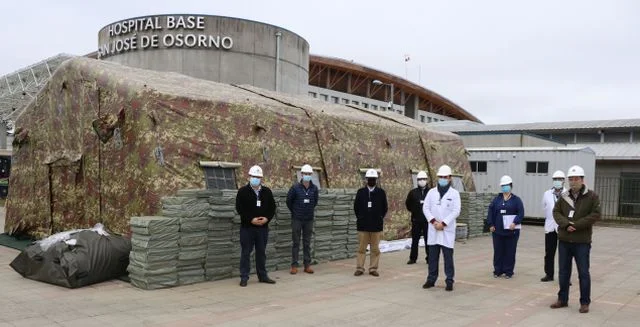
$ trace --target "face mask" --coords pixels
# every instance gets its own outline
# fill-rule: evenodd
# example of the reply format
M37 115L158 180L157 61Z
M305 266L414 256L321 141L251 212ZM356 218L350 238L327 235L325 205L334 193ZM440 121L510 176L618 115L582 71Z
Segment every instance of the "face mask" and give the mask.
M426 186L427 182L426 180L419 180L417 183L419 187L424 188Z
M261 181L260 179L255 177L251 177L250 180L250 182L251 186L255 187L259 186Z
M563 181L561 181L555 180L557 181L553 181L553 187L556 189L561 189L563 185Z
M376 179L374 178L371 178L367 179L367 184L369 187L373 187L376 186Z
M312 180L312 176L310 175L303 175L302 178L303 181L306 182L310 182Z
M444 178L439 178L438 181L439 186L444 187L448 185L449 181L448 179Z
M501 188L502 192L505 193L509 193L511 190L511 186L509 185L502 185Z

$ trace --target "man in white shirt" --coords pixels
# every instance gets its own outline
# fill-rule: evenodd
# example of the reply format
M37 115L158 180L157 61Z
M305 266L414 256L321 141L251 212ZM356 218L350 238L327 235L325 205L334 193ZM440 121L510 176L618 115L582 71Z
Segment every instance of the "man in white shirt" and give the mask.
M423 212L428 222L428 235L427 239L428 257L428 276L423 288L427 289L433 287L438 277L440 252L443 252L444 262L444 269L446 277L446 291L453 291L453 285L455 272L453 258L453 251L455 239L456 225L456 220L460 213L461 209L461 202L459 192L451 186L452 174L451 167L444 165L439 168L437 175L439 184L428 192L423 205Z
M545 215L545 223L544 227L545 231L545 249L544 266L545 276L541 278L541 282L548 282L554 280L554 271L555 255L558 243L557 233L558 225L555 221L553 215L553 211L555 204L564 190L565 174L559 170L552 175L553 187L545 192L543 196L542 203Z

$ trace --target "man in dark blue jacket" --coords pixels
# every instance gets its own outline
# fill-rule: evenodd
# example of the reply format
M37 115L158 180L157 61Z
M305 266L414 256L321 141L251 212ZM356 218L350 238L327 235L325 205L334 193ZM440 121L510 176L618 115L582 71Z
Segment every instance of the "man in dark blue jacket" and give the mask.
M367 246L370 245L370 257L369 274L376 277L379 277L378 268L380 255L379 244L382 236L384 219L388 210L388 206L386 194L384 190L376 185L378 177L377 171L373 169L369 169L365 175L367 181L367 185L357 191L356 197L354 203L354 209L357 220L357 225L359 244L357 256L357 268L354 276L360 276L364 274L364 266Z
M310 266L311 262L310 245L314 219L314 210L318 201L318 187L312 183L313 168L306 163L301 169L302 178L299 183L294 184L288 192L286 202L292 216L292 260L290 273L295 275L298 271L299 263L298 261L299 257L300 235L302 232L303 244L303 256L304 272L312 274L314 272Z
M250 178L248 184L239 189L236 198L236 210L239 214L241 218L240 237L241 249L240 272L241 277L240 286L245 287L249 278L250 266L250 255L254 248L256 252L255 258L256 270L258 277L260 283L276 284L276 282L268 277L266 267L266 249L268 238L268 225L275 215L276 204L271 190L262 184L263 174L262 168L256 165L250 168L249 173Z

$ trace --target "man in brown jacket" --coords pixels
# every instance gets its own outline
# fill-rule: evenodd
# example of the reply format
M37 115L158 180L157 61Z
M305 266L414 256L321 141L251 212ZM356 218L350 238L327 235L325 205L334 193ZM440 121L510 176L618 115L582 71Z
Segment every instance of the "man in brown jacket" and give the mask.
M572 258L575 258L579 277L580 291L580 313L585 313L589 311L591 284L589 269L590 261L590 253L592 237L592 227L595 222L600 219L600 204L598 196L584 184L584 170L579 166L571 166L568 171L567 176L570 188L561 194L561 198L557 201L553 210L553 217L558 225L559 253L559 289L557 301L550 306L553 309L567 307L568 303L570 280L572 265Z

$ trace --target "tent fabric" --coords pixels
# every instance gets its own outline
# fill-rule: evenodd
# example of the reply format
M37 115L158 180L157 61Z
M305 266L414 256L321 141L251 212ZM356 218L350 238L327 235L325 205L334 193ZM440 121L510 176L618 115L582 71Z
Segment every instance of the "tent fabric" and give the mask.
M179 189L206 188L205 177L199 161L215 161L241 163L235 170L237 188L246 183L246 171L254 164L261 165L265 173L265 184L272 188L288 188L295 180L295 167L305 163L321 168L321 186L325 188L361 188L360 169L370 167L382 169L381 182L389 197L391 222L385 228L387 238L403 237L408 231L408 215L404 207L404 198L412 185L411 170L426 169L434 181L438 166L447 163L462 177L467 191L474 189L470 168L461 139L452 133L433 131L413 120L397 114L368 111L352 107L327 103L303 96L290 96L247 86L222 84L171 73L135 69L114 63L85 58L74 58L63 63L17 120L5 229L10 234L26 234L39 238L61 231L92 226L99 221L116 233L128 233L130 217L162 214L161 197L174 195Z

